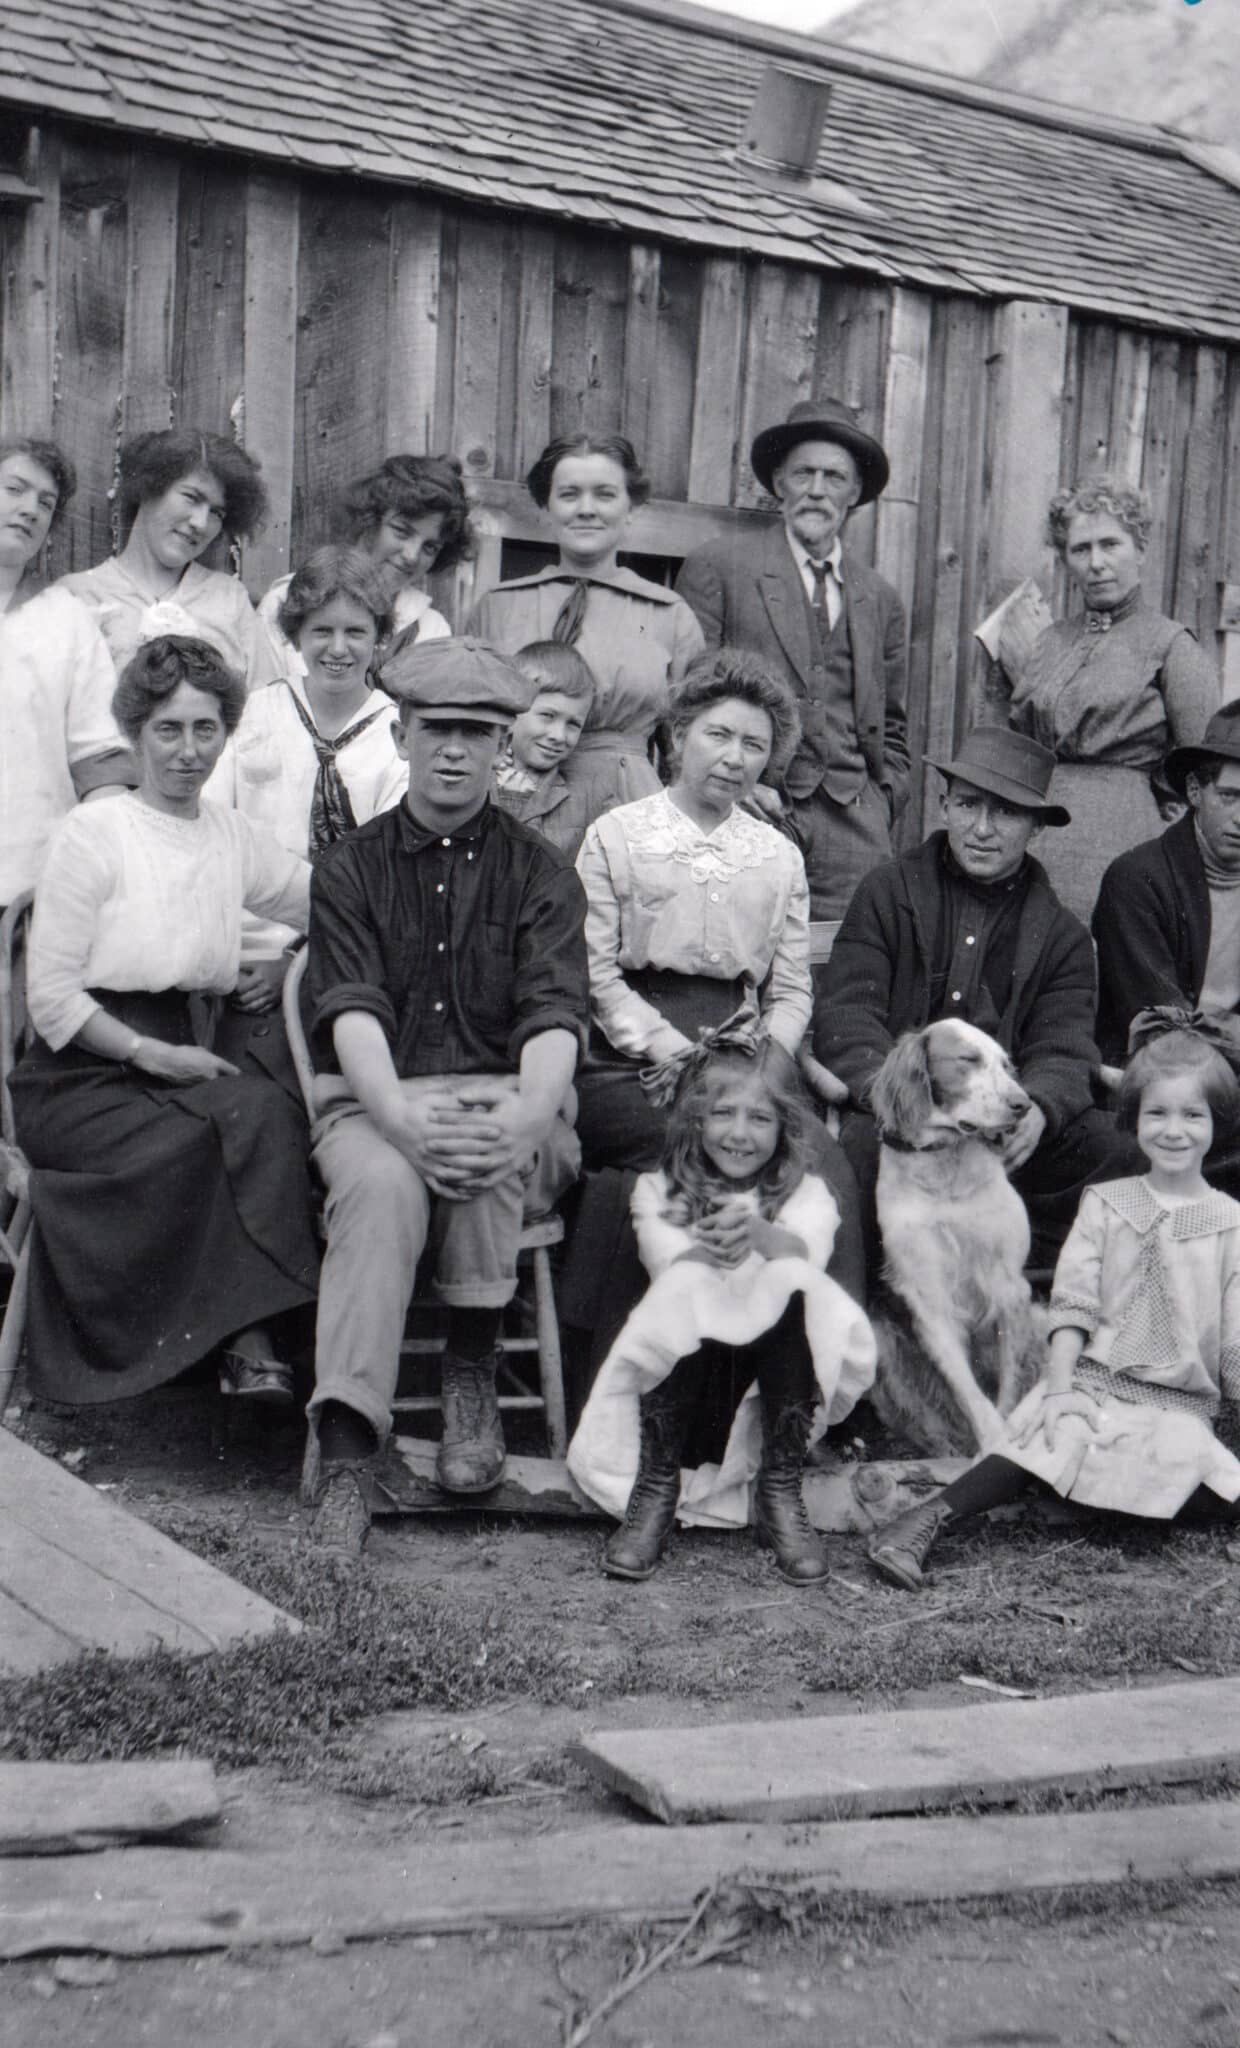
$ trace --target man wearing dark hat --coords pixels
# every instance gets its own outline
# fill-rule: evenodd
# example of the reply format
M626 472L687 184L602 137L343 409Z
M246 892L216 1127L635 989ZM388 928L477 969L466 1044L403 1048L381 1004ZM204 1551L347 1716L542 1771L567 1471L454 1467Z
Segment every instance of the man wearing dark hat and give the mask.
M848 1085L850 1101L840 1138L863 1188L872 1270L877 1250L873 1200L880 1138L868 1105L873 1078L899 1035L945 1017L959 1017L992 1034L1008 1052L1033 1104L1007 1146L1006 1162L1031 1214L1034 1264L1050 1265L1073 1219L1082 1185L1103 1172L1140 1171L1140 1156L1093 1101L1092 1078L1100 1057L1093 1037L1096 989L1093 954L1087 930L1060 902L1028 847L1040 828L1067 825L1069 813L1046 800L1056 757L1036 741L998 726L974 729L951 762L931 762L946 778L942 829L910 853L877 868L857 886L815 997L814 1055Z
M728 643L759 655L796 692L804 736L784 779L809 878L812 917L822 922L840 919L859 878L891 853L891 827L908 794L909 760L906 733L905 614L898 594L880 575L843 554L841 539L850 511L877 498L888 481L888 461L880 443L859 427L850 408L834 398L794 406L786 421L756 435L750 457L758 481L779 501L781 524L756 541L744 534L707 544L686 559L675 587L699 617L709 649Z
M1144 842L1112 861L1104 876L1093 918L1100 979L1099 1038L1105 1060L1119 1064L1126 1058L1129 1026L1140 1009L1165 1004L1227 1015L1240 1012L1240 704L1230 704L1213 715L1199 744L1173 749L1164 766L1166 780L1189 807L1187 814L1156 838Z
M449 1311L441 1377L444 1424L436 1477L446 1491L471 1495L489 1491L503 1474L504 1444L494 1384L501 1309L515 1292L517 1247L528 1183L536 1170L544 1207L573 1179L581 1154L562 1112L584 1040L588 1006L584 891L571 865L543 839L489 803L491 769L515 715L527 708L532 687L484 643L463 639L421 642L392 654L380 669L380 684L399 703L394 735L410 771L405 799L329 850L315 868L303 1010L316 1067L313 1157L326 1187L327 1244L320 1285L312 1422L318 1433L323 1472L314 1535L322 1550L348 1559L360 1555L371 1516L374 1458L389 1430L403 1328L419 1258L431 1242L436 1292Z

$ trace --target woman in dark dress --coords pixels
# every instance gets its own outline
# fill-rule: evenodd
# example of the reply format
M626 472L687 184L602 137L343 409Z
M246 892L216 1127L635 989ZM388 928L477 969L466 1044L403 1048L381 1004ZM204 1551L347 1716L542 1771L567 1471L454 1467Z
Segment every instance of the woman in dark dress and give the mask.
M35 904L28 965L29 1009L38 1037L10 1081L19 1139L31 1163L32 1237L28 1347L34 1384L48 1398L86 1404L145 1392L222 1347L228 1388L261 1401L292 1401L292 1372L274 1359L268 1321L313 1300L317 1263L305 1120L299 1106L267 1079L245 1074L195 1041L190 997L227 993L238 979L243 907L305 930L310 868L234 811L199 801L201 788L240 717L246 688L214 647L194 639L162 636L140 647L121 676L112 708L140 763L139 789L68 815L53 839Z

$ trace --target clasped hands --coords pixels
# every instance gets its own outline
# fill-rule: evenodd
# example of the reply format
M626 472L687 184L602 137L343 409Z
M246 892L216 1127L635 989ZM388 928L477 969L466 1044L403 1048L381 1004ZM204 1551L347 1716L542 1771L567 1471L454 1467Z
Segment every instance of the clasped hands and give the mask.
M447 1200L467 1201L523 1167L546 1136L545 1121L514 1088L484 1077L457 1079L445 1076L442 1088L401 1090L381 1122L382 1134L403 1154L435 1194Z
M731 1268L738 1266L753 1251L764 1257L771 1257L773 1236L771 1224L756 1211L752 1204L734 1197L718 1204L689 1227L695 1242L693 1248L680 1256L687 1261Z

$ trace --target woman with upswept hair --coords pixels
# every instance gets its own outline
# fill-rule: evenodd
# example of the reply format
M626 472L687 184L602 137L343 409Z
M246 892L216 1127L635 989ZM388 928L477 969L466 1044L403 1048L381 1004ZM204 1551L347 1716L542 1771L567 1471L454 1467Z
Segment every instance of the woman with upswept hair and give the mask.
M141 642L161 634L191 637L199 631L216 646L250 691L267 685L282 671L281 655L239 578L203 562L221 537L236 542L252 536L262 525L269 503L257 461L231 439L191 427L139 433L121 447L116 494L122 543L117 556L60 581L91 610L120 674Z
M266 1078L248 1074L197 1041L194 999L227 993L237 982L243 909L306 928L310 865L259 831L239 812L199 801L203 785L241 715L246 689L215 647L202 640L164 635L143 644L125 667L113 701L114 715L137 756L139 788L71 813L58 826L37 891L28 957L28 1004L37 1037L10 1079L18 1138L31 1163L32 1238L28 1346L33 1382L43 1397L77 1404L108 1401L148 1391L216 1351L227 1390L261 1402L292 1403L292 1371L275 1356L280 1318L313 1300L318 1262L308 1161L308 1133L301 1105Z
M1221 697L1217 668L1186 626L1154 609L1142 593L1141 572L1152 523L1148 495L1105 475L1059 491L1048 509L1047 536L1084 600L1083 612L1046 627L1023 662L1003 644L1000 655L1014 680L1008 716L1012 726L1052 749L1058 763L1048 796L1071 812L1074 822L1038 851L1055 889L1066 906L1088 924L1104 871L1115 857L1162 830L1160 804L1168 795L1154 780L1169 749L1198 742Z
M596 692L580 740L562 771L586 823L610 809L656 791L660 781L652 759L655 732L668 711L670 694L704 644L701 628L687 604L670 589L618 564L631 516L651 495L632 444L620 434L581 433L552 440L531 468L525 482L557 545L558 561L549 568L499 584L474 607L468 630L510 655L533 642L552 640L577 648L596 679Z

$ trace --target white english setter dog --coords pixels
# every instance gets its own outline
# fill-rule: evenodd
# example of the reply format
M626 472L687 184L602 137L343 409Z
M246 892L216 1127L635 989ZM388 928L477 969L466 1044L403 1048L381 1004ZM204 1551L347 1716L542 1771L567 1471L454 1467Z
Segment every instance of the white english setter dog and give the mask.
M1001 1149L1031 1105L1006 1054L993 1038L972 1025L949 1018L900 1038L872 1085L872 1106L882 1136L876 1203L883 1247L883 1296L873 1317L879 1344L878 1380L871 1398L883 1419L933 1454L991 1449L1003 1433L1003 1420L1039 1376L1044 1343L1024 1271L1031 1241L1026 1209L1006 1175Z

